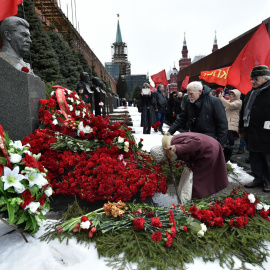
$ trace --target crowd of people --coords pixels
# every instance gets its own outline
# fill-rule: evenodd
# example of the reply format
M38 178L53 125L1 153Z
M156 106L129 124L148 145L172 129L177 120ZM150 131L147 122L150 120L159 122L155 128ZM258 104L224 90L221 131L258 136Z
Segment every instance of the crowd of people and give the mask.
M151 125L156 121L160 122L159 129L162 133L165 119L172 122L168 131L164 132L166 136L172 135L180 128L181 134L174 136L171 141L170 151L174 151L179 159L183 160L192 167L194 178L193 197L198 198L209 196L209 192L205 193L203 188L206 184L202 175L211 180L208 184L207 190L217 191L225 187L228 183L225 179L227 175L225 167L233 152L235 139L240 137L240 147L237 153L242 154L245 150L249 151L251 170L255 180L245 185L246 188L255 187L263 187L264 192L270 192L270 108L269 104L270 96L270 72L268 66L257 66L252 69L250 76L252 88L245 97L238 89L231 87L212 89L198 81L190 82L185 92L171 93L169 99L165 95L163 85L158 85L155 92L151 92L149 84L145 84L143 88L149 88L149 92L141 93L141 107L142 119L141 124L144 128L144 134L150 133ZM225 163L222 168L217 167L217 156L219 161ZM170 116L175 115L174 122ZM222 148L222 159L219 153ZM199 134L208 135L203 137Z

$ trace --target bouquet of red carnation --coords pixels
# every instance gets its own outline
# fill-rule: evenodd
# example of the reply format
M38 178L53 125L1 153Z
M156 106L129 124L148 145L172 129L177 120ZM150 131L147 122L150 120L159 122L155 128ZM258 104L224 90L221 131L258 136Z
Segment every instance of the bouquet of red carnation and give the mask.
M152 127L156 133L158 130L158 128L161 123L162 122L157 121L159 122L156 122L156 123L152 125Z

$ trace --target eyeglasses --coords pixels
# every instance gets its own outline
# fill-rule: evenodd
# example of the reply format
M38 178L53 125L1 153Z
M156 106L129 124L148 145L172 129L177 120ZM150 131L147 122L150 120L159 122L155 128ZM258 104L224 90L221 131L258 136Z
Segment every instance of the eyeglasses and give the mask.
M254 77L250 78L250 81L259 81L259 78L261 77Z

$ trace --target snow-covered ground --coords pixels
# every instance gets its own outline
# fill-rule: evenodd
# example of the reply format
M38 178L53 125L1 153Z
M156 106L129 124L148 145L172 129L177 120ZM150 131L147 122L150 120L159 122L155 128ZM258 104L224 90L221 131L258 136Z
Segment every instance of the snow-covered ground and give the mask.
M3 235L11 230L10 228L0 221L0 270L26 270L30 269L37 270L62 270L85 269L105 270L110 268L106 266L105 258L99 258L94 243L87 246L79 244L72 238L66 246L66 242L60 243L56 240L49 242L51 243L40 242L38 238L40 236L44 233L44 226L38 232L32 236L26 235L29 243L25 243L25 242L19 233L15 232L14 233ZM151 134L147 135L142 134L142 129L140 126L140 114L136 108L132 107L127 107L133 120L133 129L135 132L135 136L137 141L143 138L144 149L149 151L152 146L161 144L162 135L153 131ZM195 270L200 269L215 270L228 269L220 267L218 261L205 263L200 258L196 258L193 264L186 264L188 270ZM253 178L245 172L243 169L234 164L232 164L235 171L238 174L237 181L244 183L249 181ZM235 258L235 268L241 269L241 262ZM262 265L267 269L270 269L270 258L269 257L267 262ZM258 266L246 265L250 269L259 270ZM124 111L123 106L114 111ZM163 129L167 132L168 126L164 125ZM131 267L136 270L136 264ZM235 181L234 179L230 178L230 181ZM268 243L268 247L270 250L270 243ZM47 222L53 222L51 219Z

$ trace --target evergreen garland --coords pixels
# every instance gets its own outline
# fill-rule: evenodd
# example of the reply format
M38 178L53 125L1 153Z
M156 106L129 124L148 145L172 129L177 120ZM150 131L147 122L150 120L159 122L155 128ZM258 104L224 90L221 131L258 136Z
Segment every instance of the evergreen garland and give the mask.
M56 238L61 242L66 240L67 245L70 238L75 237L78 243L82 243L86 244L95 241L99 256L107 257L107 265L113 269L117 269L121 270L128 269L132 269L130 263L136 263L138 270L146 270L154 268L159 270L170 269L186 269L186 264L190 263L194 263L194 258L198 257L202 258L205 263L218 260L221 267L225 266L232 270L241 269L247 269L247 263L264 269L262 263L267 260L269 253L265 241L270 241L270 223L258 215L249 218L249 222L244 228L232 227L227 223L222 227L208 227L207 232L203 238L199 238L196 233L190 230L183 232L177 234L171 247L167 248L162 242L156 242L151 240L151 234L141 230L134 230L134 228L123 229L103 234L99 230L94 238L89 239L88 233L74 234L67 232L57 233L56 228L64 221L83 213L76 202L67 212L64 217L56 224L52 224L47 227L47 233L43 235L40 239L48 242ZM243 263L240 269L235 267L235 263L234 256Z

